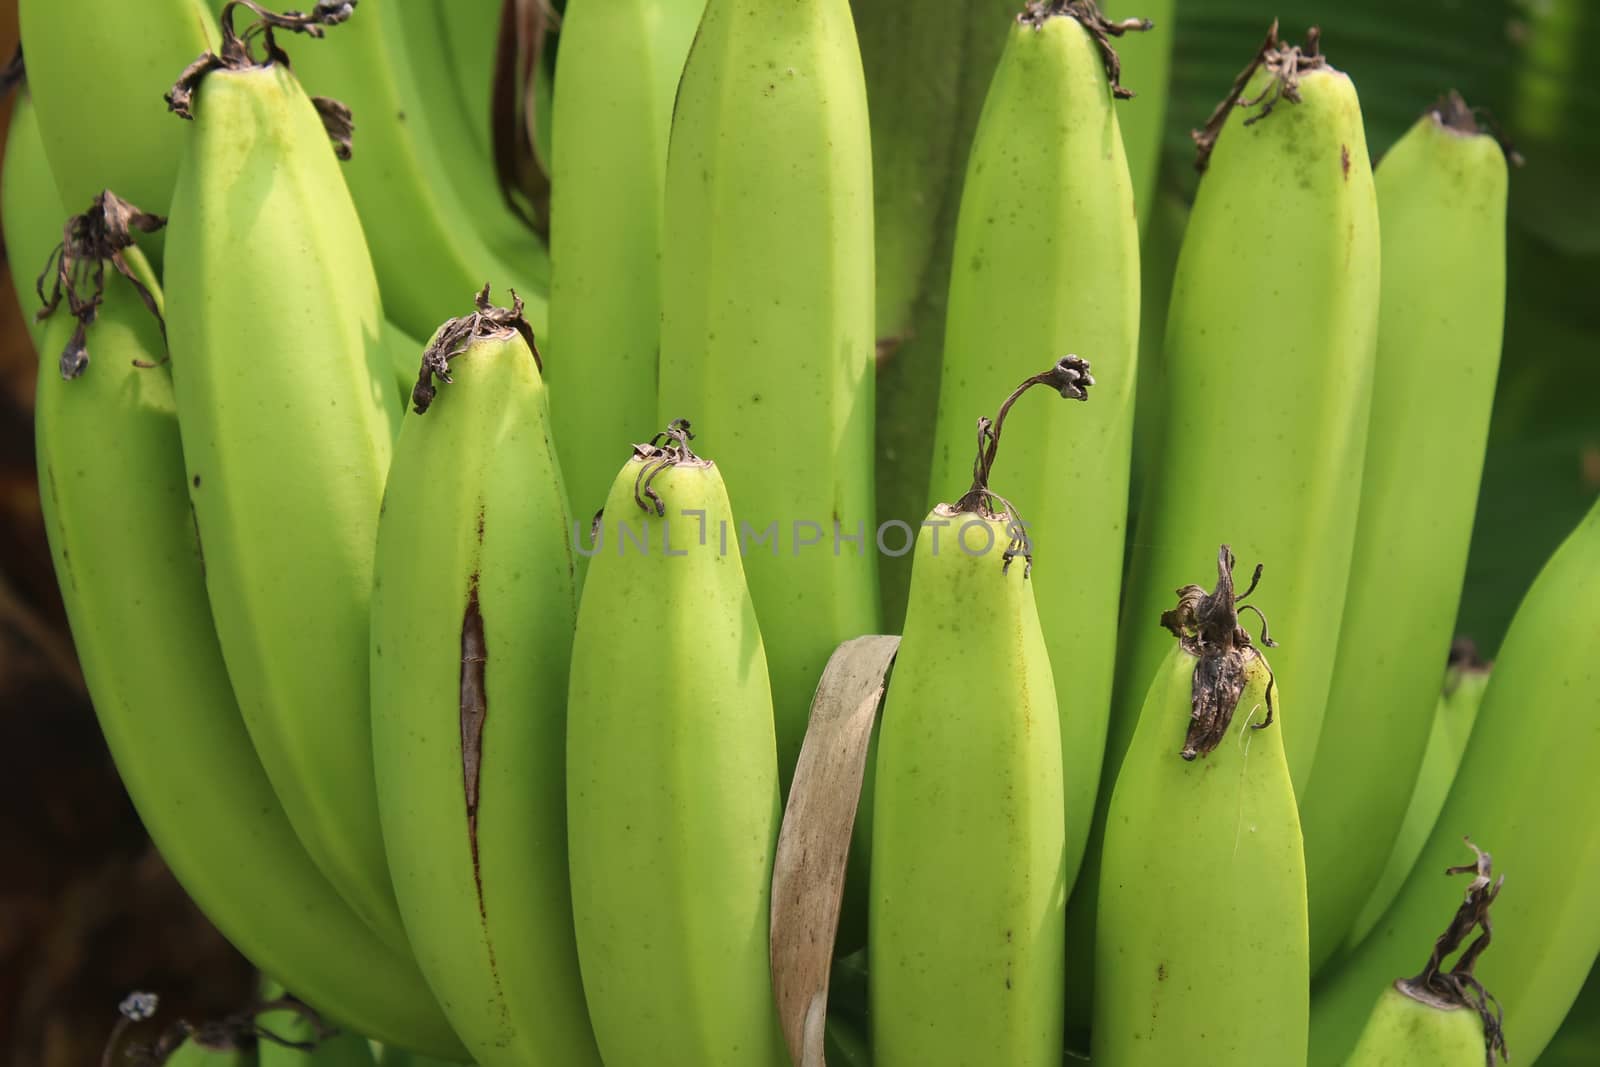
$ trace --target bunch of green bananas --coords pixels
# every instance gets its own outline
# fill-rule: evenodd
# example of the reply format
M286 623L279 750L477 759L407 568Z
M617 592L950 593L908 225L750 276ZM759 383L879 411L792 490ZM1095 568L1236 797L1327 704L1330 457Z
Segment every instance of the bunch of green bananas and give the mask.
M224 1049L198 1029L167 1063L586 1065L1050 1065L1085 1051L1101 1065L1468 1064L1545 1048L1600 954L1600 837L1586 829L1600 814L1600 504L1547 564L1488 670L1451 650L1501 348L1508 154L1459 97L1448 93L1373 167L1355 85L1320 50L1270 33L1195 137L1203 173L1191 212L1152 206L1174 4L978 0L910 10L889 0L566 0L556 24L522 0L327 0L282 13L250 0L20 0L26 72L0 175L7 255L40 359L36 419L40 491L57 577L101 728L139 814L180 882L242 954L343 1036L289 1014L255 1019L278 1037ZM895 574L909 581L898 657L855 749L819 753L809 714L840 645L898 617ZM821 986L791 1019L778 940L808 903L773 891L780 832L839 863L815 947ZM830 760L855 761L850 822L810 825L806 772ZM549 216L505 175L512 140L548 169ZM1466 835L1490 849L1452 920L1448 881ZM1041 384L1086 403L1010 414L1022 390Z

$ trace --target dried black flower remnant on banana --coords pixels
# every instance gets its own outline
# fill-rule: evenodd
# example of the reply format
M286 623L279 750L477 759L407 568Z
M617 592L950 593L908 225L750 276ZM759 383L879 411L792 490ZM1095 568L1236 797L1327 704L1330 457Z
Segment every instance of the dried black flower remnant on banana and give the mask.
M1161 615L1161 625L1178 638L1183 648L1198 658L1193 677L1191 718L1181 757L1188 761L1209 754L1225 735L1245 687L1246 667L1254 658L1263 658L1239 620L1239 609L1255 611L1262 622L1261 643L1268 648L1277 646L1269 634L1265 618L1256 607L1241 604L1259 584L1263 567L1258 563L1245 593L1235 596L1232 574L1235 560L1228 544L1219 548L1217 588L1210 594L1196 584L1178 589L1179 605ZM1269 666L1266 718L1251 728L1262 729L1273 722L1272 678Z

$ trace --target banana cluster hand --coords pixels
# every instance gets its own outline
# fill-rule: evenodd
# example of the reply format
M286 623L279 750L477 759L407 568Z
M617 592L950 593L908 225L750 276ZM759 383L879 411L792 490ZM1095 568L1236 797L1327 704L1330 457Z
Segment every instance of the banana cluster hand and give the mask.
M1052 1067L1083 1051L1109 1067L1460 1064L1543 1050L1600 952L1599 837L1600 504L1529 589L1490 674L1464 657L1447 666L1486 446L1505 309L1508 148L1447 94L1372 168L1356 86L1320 49L1268 35L1195 138L1203 172L1186 226L1176 201L1157 217L1176 270L1140 253L1168 72L1171 0L1104 13L1093 0L945 0L913 11L884 0L569 0L559 20L524 0L329 0L282 12L254 0L20 0L28 85L14 112L0 185L8 258L40 358L36 413L40 494L54 566L97 717L132 800L171 869L219 930L309 1013L261 1014L291 1038L225 1051L199 1029L170 1041L172 1063L559 1067L857 1065ZM865 671L840 644L879 629L879 556L910 556L910 600L896 659ZM1441 938L1463 834L1490 848ZM907 470L917 515L880 514L874 495ZM876 427L878 358L891 355L884 409L920 412L914 426ZM1090 404L1011 414L1035 385ZM1127 501L1137 443L1141 501Z

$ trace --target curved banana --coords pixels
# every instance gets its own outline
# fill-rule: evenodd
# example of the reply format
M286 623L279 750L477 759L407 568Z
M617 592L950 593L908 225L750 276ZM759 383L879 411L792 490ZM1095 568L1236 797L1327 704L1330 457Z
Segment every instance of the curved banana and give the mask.
M1507 163L1497 139L1484 133L1460 96L1454 94L1429 111L1384 157L1375 177L1382 224L1383 283L1372 407L1353 560L1317 762L1299 797L1306 852L1314 971L1340 946L1379 873L1402 820L1425 748L1440 686L1440 661L1449 647L1463 583L1499 362L1505 310Z
M661 320L662 218L668 136L676 88L705 0L570 0L563 16L552 135L562 146L551 181L551 325L562 344L550 367L555 438L575 512L585 520L603 504L615 473L613 443L639 438L655 424Z
M398 408L390 357L382 346L383 314L362 231L319 116L289 69L277 62L260 65L225 45L226 58L199 80L192 130L174 195L167 244L168 334L186 463L216 628L245 720L269 776L306 848L359 914L396 949L406 945L385 860L373 780L366 655L374 539Z
M1094 38L1105 30L1081 23L1069 10L1040 5L1014 22L979 124L963 188L952 275L929 496L962 481L972 469L971 416L1009 384L1028 374L1044 353L1074 350L1091 356L1099 383L1094 404L1083 412L1054 410L1013 430L995 478L1027 506L1028 536L1042 558L1033 575L1041 629L1056 672L1065 786L1067 885L1076 877L1094 803L1110 702L1116 634L1106 623L1117 611L1122 574L1139 326L1139 256L1133 197L1106 71ZM1045 461L1052 456L1071 457L1061 465Z
M381 344L387 355L397 383L402 406L409 404L411 391L415 384L422 353L427 346L414 338L386 318L381 327ZM397 419L396 431L401 427Z
M1361 942L1379 921L1410 874L1430 836L1460 764L1490 676L1489 667L1469 658L1448 668L1444 691L1438 700L1427 741L1406 811L1383 869L1349 929L1342 948L1349 951Z
M1505 1026L1520 1061L1534 1062L1557 1028L1600 952L1600 913L1593 907L1593 886L1600 883L1600 793L1594 787L1594 769L1600 765L1600 686L1594 685L1594 650L1600 646L1600 506L1596 505L1546 564L1519 606L1501 647L1461 764L1433 831L1411 875L1369 937L1319 977L1312 1002L1312 1065L1339 1064L1355 1043L1371 1003L1371 991L1412 964L1418 932L1434 926L1450 895L1436 873L1458 859L1461 835L1494 845L1495 862L1512 880L1494 911L1495 948L1482 959L1476 973L1504 1007Z
M567 810L573 905L584 990L604 1062L611 1067L775 1067L788 1064L773 999L768 959L770 877L780 818L777 754L763 637L744 578L735 521L719 469L690 450L687 424L679 419L649 445L639 445L617 476L599 521L573 642L567 742Z
M1282 735L1273 672L1239 623L1237 598L1232 581L1233 556L1225 544L1218 558L1218 588L1208 596L1196 585L1181 589L1179 607L1162 615L1161 624L1179 638L1153 680L1111 797L1102 865L1095 949L1092 1060L1105 1067L1154 1064L1217 1065L1302 1063L1307 1043L1309 966L1302 844Z
M1102 6L1111 19L1141 17L1151 22L1151 31L1124 37L1117 45L1123 80L1137 95L1118 104L1117 114L1137 211L1139 233L1146 233L1156 196L1157 180L1161 167L1172 58L1177 26L1177 0L1105 0Z
M419 98L432 82L417 73L405 43L404 10L416 0L362 0L348 21L323 40L294 50L294 69L309 91L337 99L351 109L355 128L351 157L341 169L357 208L388 307L396 323L414 336L428 336L459 309L461 302L486 284L515 290L526 302L525 313L537 336L545 334L548 266L540 243L529 240L525 257L509 262L482 236L473 210L463 203L449 169L474 164L439 151L441 132L428 122L430 108Z
M1137 527L1130 546L1103 776L1114 781L1152 679L1170 650L1156 620L1193 565L1229 537L1245 557L1279 561L1267 612L1292 638L1272 660L1280 686L1292 694L1282 741L1294 780L1303 787L1315 754L1353 542L1370 391L1378 302L1378 225L1375 196L1355 89L1347 75L1276 39L1274 34L1258 56L1250 83L1219 107L1211 129L1225 120L1184 233L1156 385L1164 424L1151 441ZM1096 873L1109 793L1101 790L1068 923L1076 944L1094 936ZM1086 1019L1090 984L1074 964L1072 1019ZM1284 95L1286 80L1297 71L1298 104ZM1254 106L1233 107L1238 94Z
M167 215L186 141L184 128L169 117L161 98L179 71L218 42L218 26L204 0L142 0L138 3L104 3L99 0L20 0L18 16L25 49L28 85L36 108L43 144L62 202L77 210L108 187L149 213Z
M383 4L381 15L395 22L395 32L386 40L386 47L403 49L406 70L413 81L404 103L420 109L423 121L407 125L421 149L446 161L441 171L452 184L457 202L466 210L483 242L505 263L530 274L530 282L549 284L549 256L543 241L534 233L530 218L516 212L504 197L492 152L487 151L474 130L474 118L462 100L450 48L450 23L465 19L464 31L485 32L475 19L482 14L460 0L405 0ZM484 45L490 65L480 69L486 100L498 37L498 17L488 27Z
M876 757L872 820L868 972L873 1060L881 1066L1000 1063L1021 1067L1059 1064L1062 1050L1065 879L1064 788L1055 682L1030 579L1032 545L1016 509L988 488L1002 429L1011 405L1031 385L1048 384L1066 397L1087 398L1087 363L1068 356L1049 372L1029 378L1004 402L996 419L979 421L979 452L968 491L953 503L936 504L918 534L906 626L887 693Z
M1507 1058L1506 1042L1494 997L1472 974L1478 957L1490 943L1488 912L1504 879L1492 879L1489 856L1473 846L1477 863L1447 869L1446 873L1476 873L1475 877L1451 923L1435 943L1424 970L1415 977L1394 980L1379 997L1344 1067L1477 1067ZM1443 961L1459 952L1456 962L1446 970Z
M969 6L957 0L918 4L914 14L896 0L850 0L861 55L868 100L874 193L876 333L879 352L891 350L912 331L915 310L939 235L939 218L961 162L954 158L960 79L950 75L960 69L967 48L964 21ZM566 49L564 24L562 50Z
M863 76L847 0L709 0L677 94L668 158L664 233L659 415L662 421L694 411L739 508L745 569L767 644L776 714L780 773L786 783L797 758L813 693L827 659L841 640L875 632L878 617L873 492L874 299L871 153Z
M599 1064L583 1001L568 880L564 782L567 670L576 607L567 504L549 433L546 393L518 306L495 309L483 291L475 313L445 323L422 358L415 403L397 442L378 530L371 628L372 728L378 799L391 873L412 949L454 1028L483 1066ZM452 383L434 397L433 377Z
M464 1054L410 957L383 944L342 900L308 856L267 779L238 710L213 627L202 562L188 494L174 400L159 329L128 281L108 271L108 287L87 339L94 359L82 376L66 382L54 368L76 325L61 310L47 325L35 413L41 506L72 635L102 732L143 824L181 885L228 940L257 966L287 983L306 1001L358 1031L449 1057ZM124 251L136 275L160 294L136 249Z
M457 82L457 93L463 107L467 125L486 158L493 159L493 137L491 121L493 83L504 0L433 0L441 14L448 12L449 17L444 20L444 33L451 72Z
M61 241L68 212L64 209L42 145L36 114L29 93L18 93L12 111L0 171L0 227L3 231L5 256L20 314L36 350L40 350L44 327L34 315L40 303L35 284L53 248Z

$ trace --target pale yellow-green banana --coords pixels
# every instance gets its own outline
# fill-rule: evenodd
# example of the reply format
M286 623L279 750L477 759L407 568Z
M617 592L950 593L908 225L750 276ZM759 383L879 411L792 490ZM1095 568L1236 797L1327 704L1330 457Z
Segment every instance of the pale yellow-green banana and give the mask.
M568 843L578 947L589 1011L607 1067L779 1067L787 1063L772 993L768 957L770 879L780 817L777 751L763 637L744 577L736 522L718 466L693 454L684 422L676 421L623 464L597 522L573 643L567 742Z
M869 939L873 1061L880 1066L1002 1063L1018 1067L1041 1067L1061 1062L1065 896L1062 768L1053 676L1025 563L1002 564L1001 549L1013 537L1014 517L942 505L929 514L918 537L906 625L885 707L875 775Z
M1179 607L1159 620L1178 637L1151 685L1111 796L1102 864L1095 949L1092 1060L1099 1067L1182 1064L1194 1067L1304 1063L1307 1042L1309 966L1302 841L1282 736L1279 701L1269 665L1239 624L1237 601L1231 575L1234 558L1224 545L1218 563L1218 588L1208 596L1197 585L1181 589Z
M22 0L18 7L29 85L46 154L63 203L78 211L107 187L147 212L167 214L186 140L184 128L169 117L162 98L177 76L199 54L218 45L218 26L204 0L142 0L138 3L104 3L99 0Z
M863 75L847 0L709 0L678 90L668 154L664 236L659 420L693 414L738 506L745 570L768 644L781 772L786 783L797 758L815 686L839 641L875 631L878 617L873 492L874 298L871 152Z
M1502 644L1458 772L1426 847L1397 897L1364 941L1320 976L1312 994L1312 1065L1339 1064L1355 1043L1371 1003L1372 990L1414 965L1418 933L1434 927L1454 891L1436 872L1459 861L1462 835L1492 847L1495 863L1508 880L1494 910L1494 948L1480 960L1476 975L1504 1007L1505 1031L1518 1061L1534 1062L1557 1029L1600 951L1600 912L1593 907L1593 886L1600 883L1600 795L1595 788L1595 768L1600 765L1600 685L1596 685L1596 648L1600 648L1600 504L1596 505L1546 564L1520 604Z
M409 956L384 945L343 901L305 852L264 772L236 704L213 625L195 529L172 389L158 325L128 282L108 270L108 289L86 338L92 361L79 378L63 381L56 364L75 327L62 308L47 325L35 412L41 506L73 639L103 735L136 810L167 865L196 904L239 951L332 1019L387 1041L448 1056L465 1055ZM123 254L154 294L161 292L135 249Z
M1347 933L1343 947L1348 951L1360 943L1380 919L1412 871L1432 831L1458 769L1490 678L1489 667L1470 658L1451 665L1447 672L1444 690L1437 702L1425 748L1406 809L1385 865Z
M1380 994L1344 1067L1477 1067L1508 1058L1496 1000L1473 974L1477 959L1490 944L1488 912L1504 880L1493 878L1489 856L1474 846L1478 862L1448 869L1447 873L1471 873L1475 876L1450 924L1436 941L1424 969L1414 977L1395 979ZM1452 955L1456 962L1445 966Z
M971 474L974 414L1049 357L1072 350L1091 359L1098 382L1094 403L1079 411L1054 408L1013 428L993 478L1024 503L1028 534L1041 559L1033 574L1041 629L1055 669L1065 784L1066 878L1069 887L1078 870L1095 798L1110 702L1116 633L1110 624L1119 603L1133 422L1139 319L1139 251L1133 199L1112 92L1094 33L1067 10L1039 6L1013 23L976 135L962 193L952 273L929 496L931 503Z
M644 438L655 427L661 318L662 217L668 137L675 91L705 0L570 0L563 16L552 137L563 145L551 181L551 327L561 346L549 365L555 438L575 514L585 522L603 505L615 473L615 443Z
M1055 683L1030 575L1034 549L1022 514L989 482L1007 414L1022 392L1046 383L1066 397L1084 400L1093 381L1083 360L1066 356L1049 372L1027 378L1005 401L994 420L977 419L976 459L961 497L934 506L918 533L905 631L887 693L876 756L872 819L868 973L873 1061L880 1066L1004 1064L1029 1067L1059 1064L1063 1045L1064 908L1067 891L1061 746Z
M385 859L373 781L366 655L374 541L395 423L401 415L390 357L382 343L384 315L362 230L319 115L286 65L257 65L235 52L198 82L167 238L167 326L186 465L217 632L244 718L270 778L306 848L355 909L394 948L406 945Z
M1500 357L1505 308L1507 164L1498 140L1482 131L1461 97L1452 94L1429 111L1384 157L1376 173L1383 262L1376 370L1354 550L1325 720L1311 776L1300 791L1315 971L1338 948L1376 880L1404 816L1429 735L1464 578Z
M1170 643L1156 622L1176 589L1217 544L1230 541L1241 558L1272 560L1276 576L1262 606L1289 637L1272 658L1279 684L1290 698L1281 741L1298 788L1308 776L1321 723L1354 538L1377 322L1379 258L1376 201L1355 88L1346 75L1274 38L1242 93L1252 107L1219 106L1220 133L1183 236L1155 388L1165 425L1153 436L1127 572L1103 777L1114 782L1147 692ZM1078 941L1093 937L1098 855L1110 794L1102 789L1067 924ZM1091 985L1075 962L1069 1020L1086 1023ZM1283 95L1282 79L1297 71L1297 103Z
M64 209L40 139L36 113L29 94L21 92L13 105L0 174L0 226L3 230L5 254L18 307L36 350L45 330L34 314L39 306L36 283L53 248L61 242L68 212Z
M568 879L564 781L567 673L575 612L574 577L567 504L549 432L546 392L519 308L494 308L485 290L475 312L442 325L420 362L415 408L406 416L390 471L378 533L371 625L372 733L379 807L396 895L417 960L456 1030L482 1067L575 1067L600 1063L583 1003Z
M343 166L343 175L356 204L387 304L397 325L415 336L427 336L487 283L499 291L512 287L525 300L527 317L540 338L545 330L548 264L541 244L528 240L523 258L508 261L480 232L475 211L463 202L449 168L475 165L440 152L441 132L429 124L429 109L418 96L435 81L418 74L405 41L404 8L417 0L362 0L347 23L331 31L323 41L293 43L293 66L309 92L337 99L351 109L354 125L352 156Z

